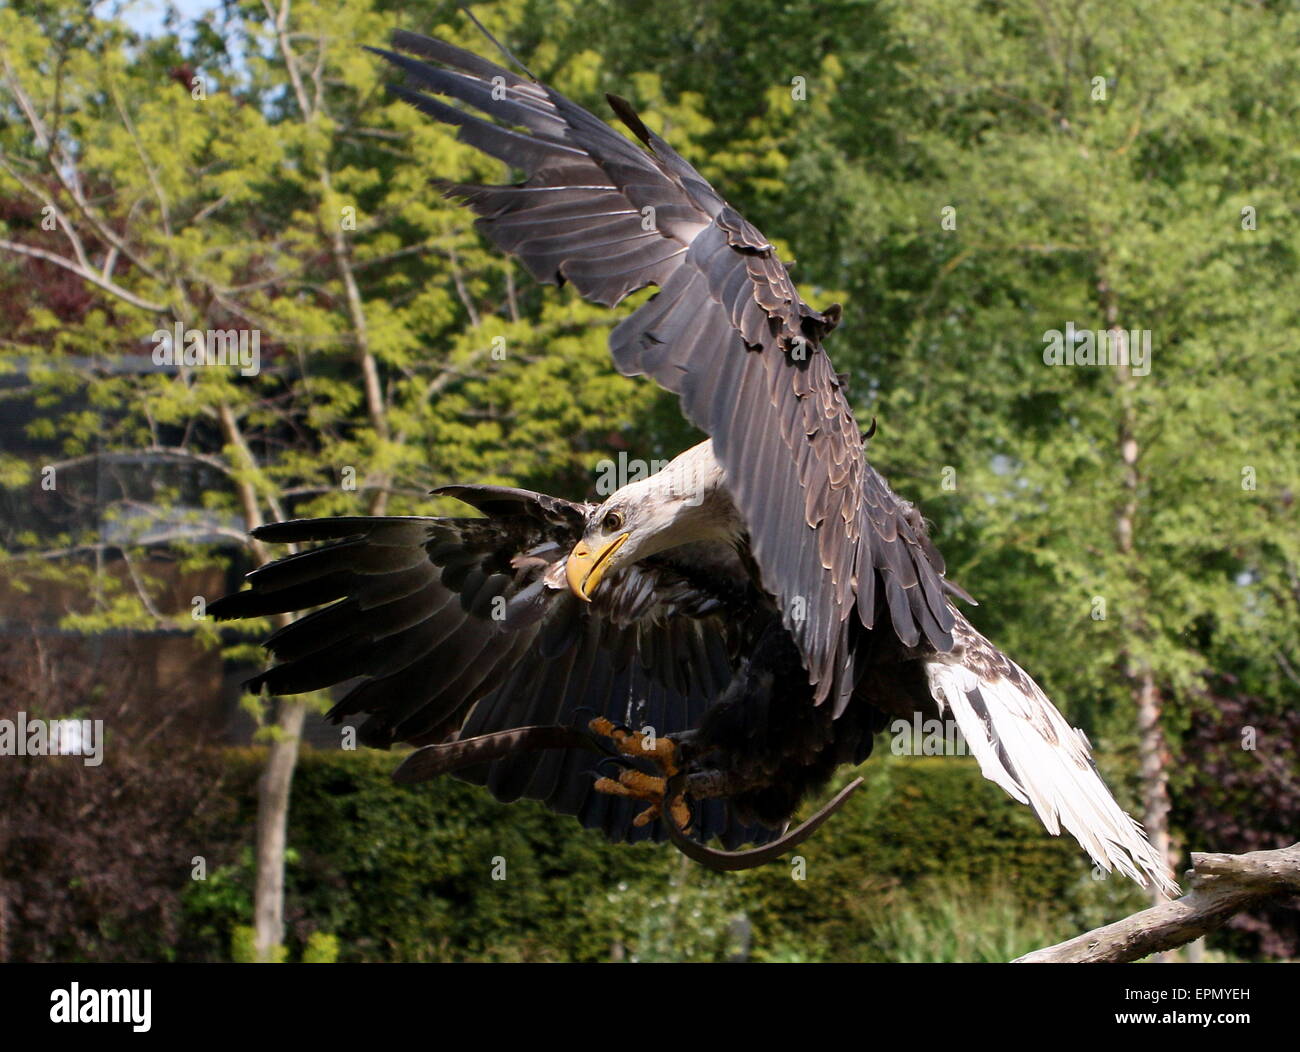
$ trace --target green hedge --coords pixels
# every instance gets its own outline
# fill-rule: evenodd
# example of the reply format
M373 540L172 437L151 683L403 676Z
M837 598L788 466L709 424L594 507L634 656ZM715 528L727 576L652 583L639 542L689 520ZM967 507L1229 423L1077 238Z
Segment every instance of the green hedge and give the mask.
M335 937L340 961L723 959L737 952L737 919L746 917L752 932L748 956L761 960L886 960L900 952L884 921L909 908L916 895L957 897L955 912L980 924L980 906L991 896L1010 894L1039 929L1044 919L1064 937L1084 924L1122 915L1141 904L1141 895L1121 880L1093 881L1089 861L1072 841L1048 837L1031 813L982 778L971 759L874 757L864 769L869 783L802 849L802 880L787 861L740 874L712 874L688 862L667 845L616 846L531 802L500 806L484 792L448 779L417 788L395 786L388 776L398 760L384 753L305 752L294 781L290 827L291 860L287 876L288 958L297 959ZM212 857L227 861L185 892L183 958L227 959L249 912L252 828L260 757L251 752L231 752L229 784L238 797L238 839L212 848Z

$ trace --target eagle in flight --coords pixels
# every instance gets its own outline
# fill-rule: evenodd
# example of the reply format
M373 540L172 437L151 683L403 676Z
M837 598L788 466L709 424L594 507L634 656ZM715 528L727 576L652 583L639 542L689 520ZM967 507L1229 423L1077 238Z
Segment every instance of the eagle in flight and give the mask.
M330 713L336 722L363 715L358 738L371 746L417 745L394 776L408 783L448 773L486 787L501 802L532 797L617 841L669 838L688 855L717 868L740 868L772 859L811 832L858 783L852 783L816 816L790 830L795 811L842 766L862 763L889 718L944 714L955 720L984 775L1033 809L1051 834L1067 828L1102 868L1175 890L1161 857L1101 782L1083 735L1070 726L1030 677L972 626L953 601L970 598L950 580L918 509L895 494L865 456L867 442L822 344L839 319L838 305L820 313L802 300L772 245L617 96L607 100L636 142L543 84L439 40L398 31L391 50L371 49L405 73L392 92L526 177L511 185L436 184L478 214L478 230L543 282L573 285L585 298L610 307L647 285L659 291L612 330L609 349L625 376L647 375L679 397L683 413L710 438L596 505L496 485L457 485L435 490L478 509L474 517L347 517L274 523L253 531L266 542L314 545L249 573L247 587L210 607L220 620L311 610L265 640L276 663L249 684L288 695L356 682Z

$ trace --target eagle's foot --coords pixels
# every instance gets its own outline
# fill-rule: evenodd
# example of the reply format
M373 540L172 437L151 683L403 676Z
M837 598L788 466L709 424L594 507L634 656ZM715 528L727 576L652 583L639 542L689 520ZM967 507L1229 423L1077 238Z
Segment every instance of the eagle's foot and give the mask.
M670 778L680 770L676 743L666 736L658 736L651 733L633 732L615 724L605 717L598 717L590 722L588 726L593 733L610 740L619 754L652 760L662 769L666 778Z
M611 741L617 753L626 757L647 759L662 773L657 776L632 768L624 768L616 779L601 776L593 785L597 791L644 801L649 805L635 817L633 824L638 827L648 824L663 814L668 783L680 770L676 745L670 738L629 731L602 717L591 721L588 727L592 732ZM691 815L683 793L678 793L667 803L672 817L681 829L689 828Z

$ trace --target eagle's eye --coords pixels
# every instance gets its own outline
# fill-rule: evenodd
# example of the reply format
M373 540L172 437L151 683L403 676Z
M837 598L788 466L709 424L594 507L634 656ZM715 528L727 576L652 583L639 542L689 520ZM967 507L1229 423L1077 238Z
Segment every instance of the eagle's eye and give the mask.
M603 528L607 531L614 531L622 528L624 521L623 515L619 511L610 510L604 517L602 521Z

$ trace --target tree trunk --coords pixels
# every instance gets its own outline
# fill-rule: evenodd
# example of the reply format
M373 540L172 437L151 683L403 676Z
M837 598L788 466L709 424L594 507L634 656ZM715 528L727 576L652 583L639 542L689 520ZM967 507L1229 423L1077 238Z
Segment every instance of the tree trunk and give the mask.
M1141 775L1143 822L1149 840L1165 862L1167 871L1173 872L1175 863L1168 821L1170 802L1168 787L1168 751L1161 724L1161 697L1150 670L1144 668L1136 678L1137 711L1139 731L1139 752ZM1151 890L1153 905L1164 901L1166 896L1154 885Z
M284 865L291 788L307 706L303 701L281 699L276 739L270 745L265 768L259 780L258 793L255 899L254 904L254 951L258 962L274 962L284 941Z
M1161 696L1152 671L1145 661L1130 654L1126 659L1125 673L1133 693L1139 732L1138 747L1143 824L1149 839L1164 860L1167 871L1174 872L1174 860L1168 822L1170 806L1168 787L1168 751L1161 724ZM1135 533L1142 479L1134 391L1134 380L1126 353L1120 353L1117 369L1120 389L1121 414L1117 438L1123 473L1124 496L1116 513L1115 536L1117 550L1135 569L1139 559L1135 545ZM1099 285L1112 347L1126 349L1127 330L1120 328L1116 298L1104 278ZM1140 639L1148 629L1140 605L1137 610L1124 613L1125 630ZM1165 894L1153 884L1150 890L1153 905L1165 901Z

